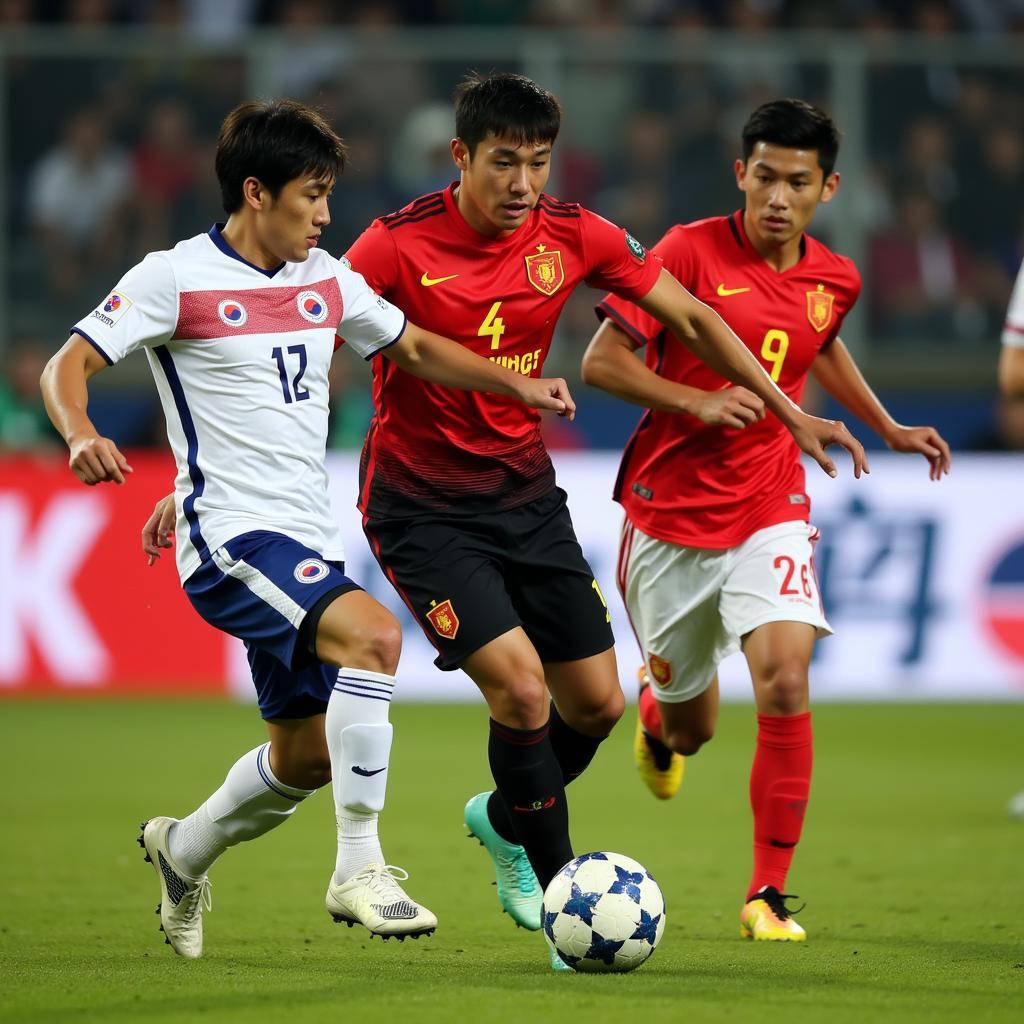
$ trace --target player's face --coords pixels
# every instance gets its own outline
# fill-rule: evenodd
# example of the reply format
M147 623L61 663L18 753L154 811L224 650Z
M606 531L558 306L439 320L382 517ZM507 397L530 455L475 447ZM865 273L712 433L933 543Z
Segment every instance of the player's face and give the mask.
M330 223L328 201L333 188L333 180L303 176L287 183L276 198L266 195L261 222L261 245L279 261L302 262L308 259L309 253L317 245L322 229Z
M738 187L747 195L744 223L756 248L776 248L797 241L811 221L819 203L831 201L839 182L839 175L834 172L826 177L818 161L817 151L781 147L763 141L757 143L747 161L736 160L735 170Z
M496 237L510 233L522 225L536 205L550 173L551 143L535 143L518 145L513 141L490 134L479 142L471 158L465 143L458 139L452 140L451 147L454 160L462 173L459 191L459 209L475 229L486 235Z

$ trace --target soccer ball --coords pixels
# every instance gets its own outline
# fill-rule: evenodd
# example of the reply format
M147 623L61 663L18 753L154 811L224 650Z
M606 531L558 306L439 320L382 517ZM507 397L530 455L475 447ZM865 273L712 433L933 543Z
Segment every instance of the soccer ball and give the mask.
M582 855L565 865L550 882L543 896L542 920L545 937L564 962L579 972L626 972L637 968L650 957L662 936L666 919L664 897L658 884L641 864L623 855L607 852L595 852Z

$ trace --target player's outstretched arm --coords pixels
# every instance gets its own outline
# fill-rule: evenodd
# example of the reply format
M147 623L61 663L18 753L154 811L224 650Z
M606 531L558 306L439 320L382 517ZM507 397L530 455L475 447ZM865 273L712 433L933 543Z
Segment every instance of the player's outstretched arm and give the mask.
M950 471L951 457L949 445L932 426L905 426L895 421L871 389L844 343L838 337L817 355L811 368L815 377L830 395L877 433L891 450L899 452L921 453L930 465L929 475L932 480L937 480Z
M426 331L409 322L399 342L384 350L382 354L413 375L448 387L506 395L518 398L530 407L555 411L571 420L575 414L575 404L563 378L531 378L511 371L497 363L484 359L452 340Z
M64 345L47 363L40 380L40 386L49 418L70 449L69 466L82 482L90 486L104 482L113 482L122 485L133 469L111 439L101 437L87 415L89 379L108 365L101 355L81 335L73 334Z
M1004 345L1000 356L998 374L1000 390L1006 398L1024 398L1024 347L1015 347Z
M694 297L664 268L654 286L637 304L673 331L696 356L722 376L756 394L790 431L801 450L810 456L832 477L836 477L836 467L824 449L833 444L841 445L851 454L855 478L869 470L864 449L841 422L823 419L806 414L779 389L753 355L714 310Z
M168 549L173 547L174 528L176 519L176 510L173 491L158 501L142 529L142 548L148 559L147 564L151 567L160 557L160 549Z
M605 319L591 340L582 360L582 377L585 383L599 388L623 400L660 411L693 415L709 425L741 428L764 417L764 402L753 393L742 387L730 387L719 391L709 392L669 380L652 371L633 354L637 347L629 335L609 319Z

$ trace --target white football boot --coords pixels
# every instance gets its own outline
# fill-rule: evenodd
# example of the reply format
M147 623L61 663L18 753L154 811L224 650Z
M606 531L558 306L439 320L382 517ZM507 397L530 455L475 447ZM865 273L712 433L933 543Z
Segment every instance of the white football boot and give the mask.
M137 841L146 851L145 860L153 865L160 883L161 899L156 910L161 920L160 929L165 935L165 941L181 956L192 959L201 957L203 950L202 911L212 909L211 883L205 874L199 878L190 877L180 870L170 856L167 839L169 829L178 819L158 815L141 825L143 830Z
M402 941L408 936L415 938L433 933L437 926L437 919L434 914L411 899L398 882L408 880L408 873L401 868L390 865L370 864L340 885L331 880L325 898L326 908L337 923L346 922L350 927L358 923L364 925L372 935L380 935L385 941L393 936Z

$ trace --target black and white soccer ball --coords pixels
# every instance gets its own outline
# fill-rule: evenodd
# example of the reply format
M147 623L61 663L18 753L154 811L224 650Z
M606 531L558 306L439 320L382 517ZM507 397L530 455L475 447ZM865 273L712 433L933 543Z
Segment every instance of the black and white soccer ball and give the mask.
M542 906L542 920L545 937L564 962L580 972L626 972L637 968L651 956L664 932L666 915L663 894L657 882L641 864L623 855L607 852L583 854L567 864L556 874L545 891Z

